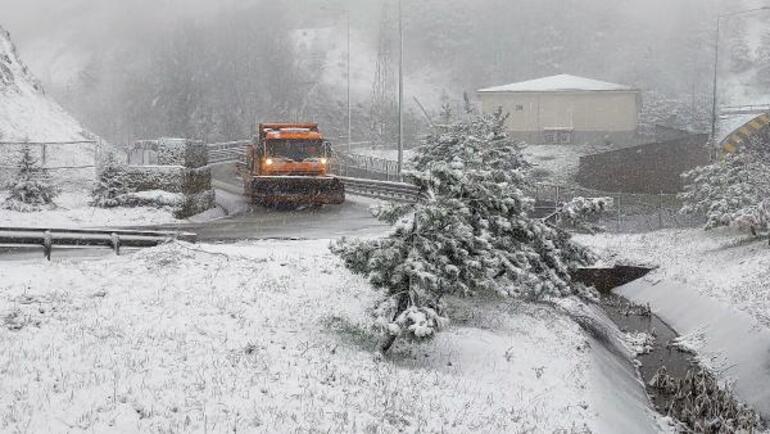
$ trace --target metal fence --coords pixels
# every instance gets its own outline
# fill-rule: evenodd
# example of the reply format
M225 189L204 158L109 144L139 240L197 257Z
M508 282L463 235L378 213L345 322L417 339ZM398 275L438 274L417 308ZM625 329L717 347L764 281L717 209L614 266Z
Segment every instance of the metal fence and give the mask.
M30 149L33 157L42 167L46 168L59 183L76 185L89 183L93 182L100 157L101 142L97 140L87 140L83 141L59 141L41 142L19 141L0 141L0 188L4 188L14 177L19 167L22 151L26 146Z
M35 159L44 167L50 169L74 169L91 168L95 167L98 159L99 146L100 142L96 141L74 141L52 142L0 142L0 155L4 156L0 162L0 168L17 168L23 147L29 147ZM66 162L72 151L70 147L79 145L92 145L93 149L85 149L93 155L93 159L89 158L88 164L65 164L58 163L63 160Z
M246 154L246 147L252 142L249 140L240 140L236 141L216 143L206 145L208 149L209 157L208 155L210 165L217 164L223 164L241 161L243 160Z
M404 177L398 172L398 162L392 160L370 156L346 153L336 152L332 161L332 172L340 176L375 180L404 182Z
M676 194L641 194L617 192L606 192L588 189L577 186L565 186L549 184L539 184L534 186L527 192L536 202L536 207L545 215L558 210L560 206L578 197L592 198L601 197L608 197L613 199L613 206L610 212L599 220L599 224L609 231L620 232L643 232L662 229L694 227L703 224L704 220L703 216L684 215L679 212L683 204Z

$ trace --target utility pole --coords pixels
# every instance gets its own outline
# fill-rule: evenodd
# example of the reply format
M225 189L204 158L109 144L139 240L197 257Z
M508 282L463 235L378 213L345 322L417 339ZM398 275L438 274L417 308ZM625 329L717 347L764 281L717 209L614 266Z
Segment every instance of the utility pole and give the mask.
M718 74L719 70L720 48L721 20L723 16L718 16L717 19L716 35L715 56L714 70L713 83L712 87L713 89L711 133L711 140L712 146L716 146L717 113L718 105Z
M404 52L404 34L403 23L402 0L398 0L398 11L399 43L399 53L398 106L398 176L401 177L403 166L403 149L404 127L403 111L404 97L404 81L403 74Z
M351 92L351 23L350 10L346 7L345 9L347 25L347 99L347 136L348 152L351 152L352 144L352 115Z

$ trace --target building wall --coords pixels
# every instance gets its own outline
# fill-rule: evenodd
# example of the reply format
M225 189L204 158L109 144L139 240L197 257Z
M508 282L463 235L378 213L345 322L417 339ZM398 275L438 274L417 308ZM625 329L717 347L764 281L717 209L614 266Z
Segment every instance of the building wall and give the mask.
M505 112L510 114L507 124L508 129L515 135L524 136L529 143L541 143L543 130L556 129L573 130L577 135L581 133L590 140L601 139L605 136L616 137L623 137L636 132L639 126L639 109L640 101L638 92L555 92L535 93L515 92L481 93L482 111L488 114L502 107Z

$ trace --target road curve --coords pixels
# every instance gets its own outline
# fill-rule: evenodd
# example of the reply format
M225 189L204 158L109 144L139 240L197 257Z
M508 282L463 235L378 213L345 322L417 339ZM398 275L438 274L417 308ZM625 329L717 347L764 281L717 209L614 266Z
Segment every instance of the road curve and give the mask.
M370 208L376 201L349 195L344 205L330 205L319 208L288 211L254 207L245 212L224 219L203 223L187 223L158 226L157 229L170 229L196 233L200 242L230 242L242 240L267 239L334 239L342 237L369 237L384 233L389 227L373 217Z

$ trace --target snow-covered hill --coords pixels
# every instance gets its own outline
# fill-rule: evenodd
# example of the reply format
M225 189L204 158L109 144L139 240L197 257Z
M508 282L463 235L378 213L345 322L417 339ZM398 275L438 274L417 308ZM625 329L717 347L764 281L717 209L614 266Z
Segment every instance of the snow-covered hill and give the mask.
M93 137L74 119L55 102L46 96L41 84L29 71L19 58L8 33L0 26L0 141L20 141L24 140L37 141L77 141L88 140Z
M12 176L21 146L6 142L36 142L41 143L90 141L96 137L87 131L57 103L47 96L41 84L29 71L19 57L8 32L0 26L0 168L0 184L7 180L8 176ZM54 169L56 176L63 180L72 181L87 181L92 179L96 155L96 144L87 143L67 145L32 145L32 150L45 166Z

